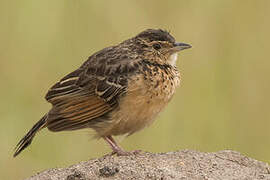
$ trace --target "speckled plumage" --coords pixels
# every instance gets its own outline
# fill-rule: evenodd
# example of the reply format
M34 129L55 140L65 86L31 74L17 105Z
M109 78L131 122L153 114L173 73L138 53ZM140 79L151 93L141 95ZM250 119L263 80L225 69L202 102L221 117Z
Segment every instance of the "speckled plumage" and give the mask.
M143 128L151 123L159 112L165 107L170 100L180 82L180 78L175 63L177 56L177 52L183 49L192 47L183 43L176 43L174 38L167 32L162 30L149 29L142 32L136 36L117 45L109 47L95 53L79 68L66 76L49 89L45 99L52 104L52 108L27 134L19 143L14 156L18 154L30 144L36 132L45 127L52 131L57 131L74 130L86 128L93 128L96 132L96 137L103 137L111 145L114 151L119 154L123 153L112 138L113 135L131 134Z

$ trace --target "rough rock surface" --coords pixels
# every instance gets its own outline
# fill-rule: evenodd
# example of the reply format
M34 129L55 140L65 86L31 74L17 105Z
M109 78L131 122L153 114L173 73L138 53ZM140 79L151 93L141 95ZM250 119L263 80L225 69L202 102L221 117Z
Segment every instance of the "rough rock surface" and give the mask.
M36 174L27 180L84 180L107 179L156 179L165 180L169 179L188 180L266 180L270 180L270 166L267 164L244 156L237 152L228 150L212 153L206 153L188 150L184 150L176 152L160 153L155 154L146 152L142 152L138 155L124 156L119 157L114 155L112 156L108 155L98 159L94 159L64 168L50 169Z

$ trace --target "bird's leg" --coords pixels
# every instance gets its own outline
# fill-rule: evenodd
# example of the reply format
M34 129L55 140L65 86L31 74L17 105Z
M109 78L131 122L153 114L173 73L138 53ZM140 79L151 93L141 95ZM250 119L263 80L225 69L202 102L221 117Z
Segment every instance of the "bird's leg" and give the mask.
M113 138L112 136L106 136L102 138L111 146L111 147L113 151L112 154L116 154L115 153L119 156L122 156L134 154L138 154L139 152L140 151L136 151L128 152L124 151L116 142Z
M116 142L112 137L113 136L106 136L102 138L111 146L111 147L113 151L112 154L116 154L115 153L118 155L127 155L127 151L126 153Z

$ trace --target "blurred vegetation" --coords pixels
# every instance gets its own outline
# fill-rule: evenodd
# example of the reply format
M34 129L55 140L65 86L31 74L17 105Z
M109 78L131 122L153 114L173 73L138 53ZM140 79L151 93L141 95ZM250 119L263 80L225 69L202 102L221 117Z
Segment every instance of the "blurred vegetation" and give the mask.
M37 172L47 168L67 166L80 161L101 156L111 151L103 141L91 141L88 130L72 132L51 133L46 128L38 134L30 147L15 159L12 158L13 148L19 140L43 114L49 110L50 106L43 98L49 87L62 77L76 68L94 52L103 48L120 42L135 35L146 28L163 28L171 31L178 41L192 44L194 48L182 52L179 57L178 65L182 73L182 84L172 101L151 127L131 136L120 143L126 150L139 149L155 152L172 151L183 149L194 149L202 151L216 151L226 149L237 150L244 154L266 162L270 162L270 113L269 109L270 95L270 52L269 48L270 38L270 1L266 0L257 1L249 0L242 1L224 0L187 1L179 0L162 1L150 0L125 1L87 0L57 0L37 1L33 0L15 1L1 0L0 13L0 80L1 84L0 103L0 136L1 140L0 167L0 179L23 179Z

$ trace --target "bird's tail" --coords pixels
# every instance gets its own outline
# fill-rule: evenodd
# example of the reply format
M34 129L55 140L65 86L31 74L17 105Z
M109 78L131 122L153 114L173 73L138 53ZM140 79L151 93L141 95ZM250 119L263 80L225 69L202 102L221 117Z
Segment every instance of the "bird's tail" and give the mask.
M37 132L43 128L46 127L47 114L43 116L31 129L19 142L16 146L15 148L15 152L13 156L14 157L15 157L22 151L31 144L32 141Z

